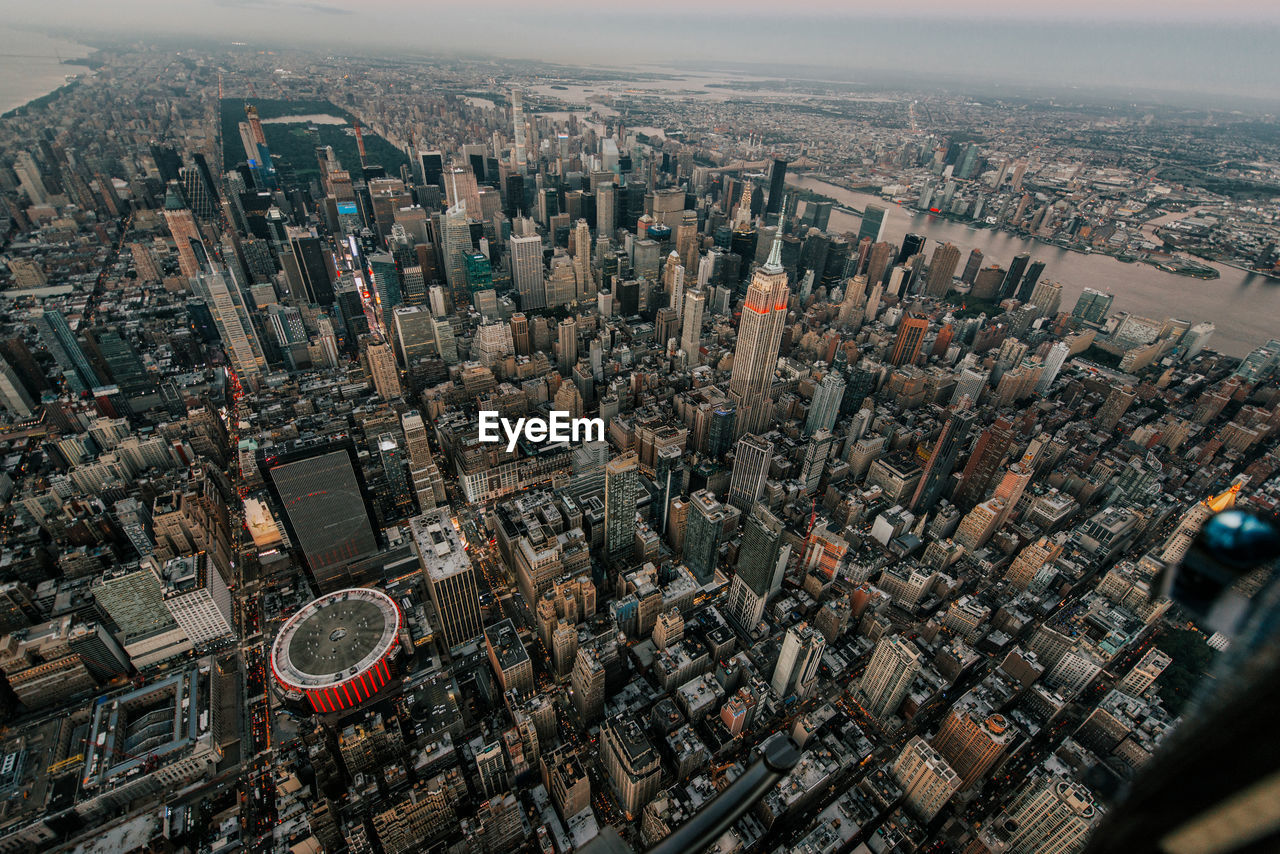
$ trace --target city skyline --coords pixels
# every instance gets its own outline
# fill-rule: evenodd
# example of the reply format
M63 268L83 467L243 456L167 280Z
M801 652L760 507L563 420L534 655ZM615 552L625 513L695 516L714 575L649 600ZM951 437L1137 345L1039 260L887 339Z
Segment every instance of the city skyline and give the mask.
M859 6L810 0L785 7L759 2L701 6L695 12L666 1L648 5L646 14L621 11L598 14L591 4L559 4L533 14L527 4L491 2L459 9L404 3L397 0L352 5L280 0L195 0L180 4L127 0L107 12L100 4L80 2L74 20L47 20L29 4L10 2L0 8L14 24L87 39L91 43L131 33L190 42L196 26L202 39L279 48L323 46L370 54L483 56L616 67L622 61L640 68L712 68L821 77L824 72L855 83L920 82L977 86L985 93L1051 91L1066 96L1189 97L1191 103L1211 107L1210 94L1225 104L1272 112L1280 98L1280 62L1270 47L1280 29L1280 11L1243 0L1207 7L1191 3L1085 3L1052 12L1002 0L957 7L951 3L919 2L889 10L879 3ZM265 27L251 34L229 22L227 13L252 16ZM559 45L558 35L571 25L577 35L574 45ZM1225 58L1189 66L1181 58L1188 55ZM673 28L662 16L679 12L685 26ZM335 31L334 25L355 17L363 26ZM909 59L892 43L900 40L911 46ZM620 27L629 35L620 45L611 37ZM420 27L427 37L407 35Z
M786 854L1091 854L1270 850L1280 839L1262 811L1236 809L1273 780L1280 488L1280 125L1274 114L1178 105L1270 73L1264 24L1215 72L1187 61L1189 37L1209 57L1221 36L1182 4L1154 25L1120 20L1155 8L1080 6L1071 24L995 1L958 13L933 1L851 17L829 2L713 4L694 13L669 2L596 15L594 5L420 7L247 0L159 7L128 0L113 11L128 40L102 29L58 89L0 117L0 798L0 850L290 854L636 854L656 848ZM1141 98L1070 88L1087 64L1098 81L1134 87L1172 67L1199 95ZM844 37L844 68L824 77L817 66ZM98 11L59 10L91 27Z

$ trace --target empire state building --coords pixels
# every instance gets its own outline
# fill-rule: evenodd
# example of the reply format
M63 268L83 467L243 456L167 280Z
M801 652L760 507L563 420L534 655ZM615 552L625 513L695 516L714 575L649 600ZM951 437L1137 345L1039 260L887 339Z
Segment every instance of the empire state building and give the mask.
M742 311L729 386L729 398L737 407L736 435L762 432L767 425L773 404L771 389L787 315L789 292L786 274L781 264L781 235L779 231L766 263L754 273Z

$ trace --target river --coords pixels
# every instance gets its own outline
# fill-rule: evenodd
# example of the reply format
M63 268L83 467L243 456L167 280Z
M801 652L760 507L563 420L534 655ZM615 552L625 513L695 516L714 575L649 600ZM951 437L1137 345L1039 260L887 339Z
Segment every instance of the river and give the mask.
M1196 322L1206 320L1216 325L1209 347L1237 358L1280 334L1280 282L1224 265L1210 264L1221 273L1217 280L1204 280L1167 273L1145 264L1123 262L1102 254L1084 254L990 228L978 228L896 205L878 196L856 192L807 176L788 176L788 185L825 195L850 208L861 211L867 203L886 208L884 239L898 244L906 233L919 233L928 238L925 253L930 258L937 242L951 242L961 250L960 270L973 248L984 252L984 264L997 263L1007 267L1015 255L1025 252L1045 262L1044 278L1063 284L1063 309L1069 311L1085 286L1115 294L1113 311L1126 311L1159 319L1172 316ZM833 208L828 229L834 233L859 230L860 217Z
M0 32L0 113L23 105L64 85L67 75L80 74L87 72L86 66L63 64L62 60L86 57L92 52L92 48L33 32L10 30Z

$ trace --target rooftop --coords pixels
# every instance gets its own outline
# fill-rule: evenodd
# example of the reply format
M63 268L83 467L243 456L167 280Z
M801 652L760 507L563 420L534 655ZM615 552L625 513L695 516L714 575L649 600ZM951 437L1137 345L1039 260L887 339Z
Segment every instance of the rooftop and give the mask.
M440 509L410 519L410 525L419 556L425 570L433 581L439 581L472 568L460 533L445 509Z
M385 593L368 588L351 588L330 593L304 606L284 625L273 646L272 663L278 679L301 688L319 687L342 680L351 670L362 671L384 656L395 641L401 622L399 608Z

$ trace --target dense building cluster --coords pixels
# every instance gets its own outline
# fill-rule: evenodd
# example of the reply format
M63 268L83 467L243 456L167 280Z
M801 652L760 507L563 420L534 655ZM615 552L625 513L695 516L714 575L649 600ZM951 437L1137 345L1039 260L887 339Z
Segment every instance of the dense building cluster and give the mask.
M791 736L803 756L720 840L719 850L1073 854L1178 722L1190 684L1227 640L1191 626L1157 584L1212 514L1234 506L1273 516L1280 501L1280 340L1261 341L1243 360L1214 351L1210 321L1112 312L1113 294L1089 287L1072 303L1045 264L1020 253L1005 266L924 233L886 240L881 211L867 207L856 232L831 229L829 203L800 200L786 180L799 143L780 136L772 149L746 128L721 141L639 133L614 114L551 111L525 66L356 63L300 54L136 50L100 51L96 71L51 100L0 120L0 254L8 271L0 297L0 497L5 501L0 549L0 852L98 840L114 851L164 843L182 851L574 851L612 828L636 851L662 840L744 772L761 743ZM1088 218L1042 191L1083 187L1082 178L944 137L921 137L896 159L912 169L920 205L976 217L972 196L1012 225L1084 241ZM602 438L485 441L481 413L534 422L557 413L600 421ZM839 172L849 163L830 140L799 155ZM498 69L511 77L496 102L470 94ZM351 133L320 143L332 120Z

